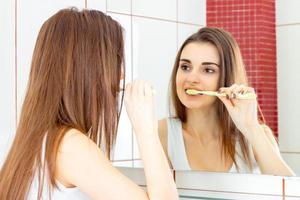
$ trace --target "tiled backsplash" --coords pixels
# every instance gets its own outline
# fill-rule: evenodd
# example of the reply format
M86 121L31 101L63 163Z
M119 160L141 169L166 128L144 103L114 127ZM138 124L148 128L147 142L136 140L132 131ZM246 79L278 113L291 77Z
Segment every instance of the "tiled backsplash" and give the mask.
M14 136L16 122L19 115L26 88L30 66L31 58L36 38L39 30L43 22L49 17L60 9L73 6L77 7L81 9L86 7L92 9L96 9L101 10L120 22L124 29L125 42L126 68L126 82L130 81L134 78L146 79L151 82L157 91L161 95L157 95L157 114L159 119L167 115L167 91L169 79L178 46L180 42L192 32L205 25L205 11L206 0L191 0L187 1L175 0L162 1L130 0L69 0L65 1L53 0L37 1L39 0L20 1L16 0L14 1L1 1L0 5L1 21L1 30L5 30L0 38L1 56L0 91L3 94L0 103L0 153L0 166L3 161L5 155ZM129 121L123 106L120 124L114 156L114 160L120 160L138 158L139 154L137 148Z
M166 116L168 111L167 100L167 91L170 74L177 50L185 38L200 28L206 25L207 20L209 26L213 15L208 11L213 8L218 9L222 8L222 2L233 4L222 10L224 15L218 15L219 20L227 18L230 14L229 10L236 6L235 17L242 12L238 10L246 9L246 14L239 18L233 18L233 23L224 23L237 39L245 56L245 61L250 71L250 81L260 81L260 77L271 78L273 85L269 87L265 84L257 87L263 91L267 91L265 95L258 91L263 100L262 104L268 121L276 131L277 123L277 113L276 109L278 96L278 121L279 144L284 157L299 176L300 172L300 136L298 129L298 120L300 116L299 101L300 93L298 85L300 71L298 65L299 61L300 31L300 15L297 9L300 5L298 0L276 0L277 76L275 58L270 57L271 68L265 68L259 76L259 68L265 65L252 58L257 57L256 53L257 49L248 48L256 45L250 37L259 35L264 28L255 29L255 24L249 19L264 21L270 18L259 18L263 15L253 15L254 10L256 13L272 8L265 5L260 7L256 4L243 6L236 3L242 1L186 0L147 1L143 0L48 0L40 1L36 0L20 1L0 1L0 27L1 31L0 42L0 91L1 95L0 104L0 166L13 139L17 120L26 88L32 53L38 31L44 21L60 9L68 7L75 6L80 9L86 7L101 10L120 22L125 31L126 81L130 81L134 78L148 79L154 86L157 91L157 109L158 119ZM137 147L128 118L123 107L115 152L114 160L139 159ZM272 46L272 56L276 46ZM274 35L265 35L273 39ZM278 94L276 92L276 83L278 88Z

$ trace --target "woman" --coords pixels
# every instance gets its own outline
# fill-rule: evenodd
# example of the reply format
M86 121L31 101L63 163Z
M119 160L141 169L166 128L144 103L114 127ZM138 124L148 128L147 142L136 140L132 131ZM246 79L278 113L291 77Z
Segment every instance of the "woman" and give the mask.
M135 199L178 199L176 188L161 146L159 140L153 107L153 97L151 87L143 81L136 81L132 84L127 85L125 93L125 102L129 116L136 134L142 158L144 163L148 194L112 166L109 160L112 147L115 141L120 109L118 105L120 80L124 77L122 63L124 61L122 28L115 20L99 11L87 10L66 9L60 11L46 21L43 25L38 36L32 60L29 82L15 138L12 147L0 172L0 199L10 200L37 199ZM103 147L103 152L98 146ZM152 170L158 168L162 170Z
M222 29L205 27L185 40L177 55L171 78L170 88L172 117L160 120L159 125L160 138L170 163L174 169L189 170L200 170L222 172L259 173L281 175L294 175L292 171L281 158L279 150L270 128L259 121L257 113L257 98L247 100L236 98L241 94L249 93L255 96L255 90L248 86L245 70L239 48L233 37ZM190 89L204 91L218 91L225 96L191 95L186 91Z

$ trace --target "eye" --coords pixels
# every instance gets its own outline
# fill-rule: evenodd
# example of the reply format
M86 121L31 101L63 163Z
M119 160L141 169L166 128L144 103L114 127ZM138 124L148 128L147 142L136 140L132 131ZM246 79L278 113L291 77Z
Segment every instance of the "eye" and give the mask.
M216 71L214 69L206 67L204 70L205 73L214 73Z
M180 65L180 68L184 71L188 71L192 68L191 67L185 64L181 64L183 65Z

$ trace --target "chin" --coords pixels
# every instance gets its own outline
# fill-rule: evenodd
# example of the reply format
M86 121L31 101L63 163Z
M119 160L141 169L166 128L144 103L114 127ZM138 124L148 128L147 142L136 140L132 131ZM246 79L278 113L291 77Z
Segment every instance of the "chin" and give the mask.
M181 102L186 108L191 109L204 109L211 108L215 106L216 101L212 100L213 101L206 99L201 99L203 100L196 99L198 100L194 99L195 100L187 99L182 99L182 100L180 99Z
M206 107L207 105L206 106L202 104L204 103L201 102L182 102L182 103L186 108L191 109L200 109Z

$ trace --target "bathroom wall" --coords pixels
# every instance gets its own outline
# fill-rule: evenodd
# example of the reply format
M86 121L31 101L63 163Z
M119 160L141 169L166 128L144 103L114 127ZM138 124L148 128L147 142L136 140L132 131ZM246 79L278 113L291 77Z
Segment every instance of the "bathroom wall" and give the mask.
M69 0L62 1L56 0L43 0L45 1L31 0L24 1L18 0L13 1L0 1L0 27L1 31L0 40L0 93L2 94L0 100L0 167L2 163L14 137L16 126L22 105L29 73L31 58L35 42L39 29L44 21L60 9L68 7L75 6L80 9L85 8L91 8L101 10L120 22L125 30L126 77L126 81L130 81L137 78L149 80L157 91L157 94L166 94L164 95L157 95L157 111L158 119L166 116L168 112L166 95L168 86L169 78L178 47L187 36L206 24L206 0L167 0L163 1L155 0L150 1L144 0ZM120 125L114 156L116 165L134 166L136 162L123 162L127 160L139 159L139 155L129 122L123 107ZM139 165L138 161L135 165Z
M26 88L32 53L39 28L45 20L60 9L73 6L80 8L92 8L101 10L120 22L125 30L126 80L130 81L136 78L149 80L157 91L157 111L158 119L168 115L167 90L171 71L177 50L187 36L206 24L212 16L207 12L214 1L210 0L167 0L163 1L155 0L150 1L142 0L69 0L62 1L56 0L46 0L42 1L34 0L13 0L11 1L0 1L0 91L1 95L0 102L0 167L2 163L14 137L15 130ZM299 0L276 0L276 41L277 73L278 137L281 152L284 158L295 171L300 175L300 135L298 131L297 121L300 117L299 100L300 90L297 86L300 72L298 65L298 48L300 44L300 14L298 10L300 4ZM139 155L129 122L123 107L114 158L116 165L131 166L140 166L140 161L130 162L125 161L139 159ZM250 55L256 52L252 49L243 50L243 42L250 45L251 41L241 39L242 33L234 35L240 40L242 50ZM229 13L225 10L224 18ZM277 122L273 120L274 128ZM245 15L245 19L251 15ZM251 64L251 60L245 61ZM272 115L272 119L277 117Z
M282 155L284 159L296 172L297 175L300 175L300 133L299 129L300 109L300 89L299 85L300 75L299 55L300 51L299 49L300 45L300 14L299 10L300 6L300 1L296 0L276 0L276 24L277 46L277 66L278 88L278 110L279 132L279 144Z

